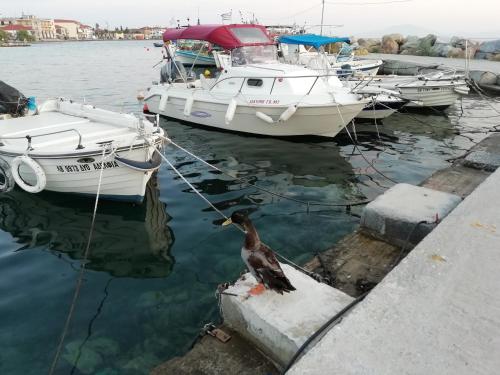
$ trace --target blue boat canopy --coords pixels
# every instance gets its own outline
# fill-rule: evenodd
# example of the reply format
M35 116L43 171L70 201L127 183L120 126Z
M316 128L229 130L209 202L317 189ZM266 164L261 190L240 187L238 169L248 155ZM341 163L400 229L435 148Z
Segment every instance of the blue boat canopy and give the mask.
M318 49L320 46L332 43L341 42L350 43L349 38L344 38L330 37L322 36L314 34L299 34L295 35L283 35L279 37L278 42L286 44L296 44L301 45L312 46Z

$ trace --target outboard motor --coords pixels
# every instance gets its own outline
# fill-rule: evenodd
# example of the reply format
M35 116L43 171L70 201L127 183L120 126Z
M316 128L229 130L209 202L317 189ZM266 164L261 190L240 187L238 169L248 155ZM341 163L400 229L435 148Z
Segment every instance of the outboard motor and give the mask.
M8 114L14 117L22 116L26 113L29 100L20 92L16 89L8 85L2 81L0 81L0 114Z

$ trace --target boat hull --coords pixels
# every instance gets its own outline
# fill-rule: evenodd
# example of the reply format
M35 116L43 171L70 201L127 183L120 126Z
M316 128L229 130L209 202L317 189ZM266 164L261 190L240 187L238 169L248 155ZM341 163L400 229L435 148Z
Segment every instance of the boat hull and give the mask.
M180 50L181 51L176 51L175 57L176 61L186 66L192 66L194 62L194 66L215 66L215 59L211 56L199 55L197 58L197 54Z
M186 98L169 97L168 104L163 111L159 109L161 95L155 95L145 100L150 112L159 114L166 117L205 126L224 130L278 137L311 135L329 137L334 137L360 112L366 103L362 102L346 105L334 104L299 107L293 115L285 122L277 122L280 116L288 107L284 106L265 106L237 105L232 122L226 124L225 118L229 103L222 103L194 100L189 116L185 115ZM271 124L257 117L256 112L260 112L272 118L276 122Z
M95 196L97 192L101 170L103 167L100 191L100 198L119 201L142 202L145 194L146 185L154 171L140 171L132 169L115 160L114 155L105 157L102 161L102 153L80 153L73 155L50 157L42 157L32 156L31 158L41 166L46 176L46 185L44 190L62 193L70 193L88 196ZM125 156L128 160L143 161L149 160L154 151L154 146L148 146L144 148L138 148L122 153L116 153L120 156ZM19 168L19 176L28 184L33 186L36 182L36 176L30 168L23 164ZM0 153L0 157L11 165L16 155L7 155Z

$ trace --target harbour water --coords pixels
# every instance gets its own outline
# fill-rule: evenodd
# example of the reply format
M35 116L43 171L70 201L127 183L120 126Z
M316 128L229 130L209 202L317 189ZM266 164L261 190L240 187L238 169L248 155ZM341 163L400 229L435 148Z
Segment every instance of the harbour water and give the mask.
M222 229L219 215L198 197L164 164L150 187L145 202L139 205L100 201L85 280L58 368L59 374L145 374L162 361L185 352L203 324L218 319L218 309L214 293L217 284L235 279L244 268L240 256L241 234L232 228ZM0 374L41 374L49 369L69 307L89 230L94 200L74 196L44 193L31 195L17 189L0 197ZM374 198L392 184L365 161L345 133L333 140L318 139L282 140L209 131L162 119L162 126L175 141L219 167L260 186L303 201L319 201L331 204L361 201ZM119 111L141 111L142 105L136 99L137 92L159 77L159 68L151 68L162 56L148 41L37 44L29 48L1 49L0 54L0 79L40 101L47 97L62 96ZM219 209L228 215L235 209L248 209L262 239L282 254L300 263L333 244L357 225L360 207L348 212L343 208L311 206L309 214L306 205L274 197L212 171L170 146L166 154L181 172ZM357 126L357 134L361 151L377 170L399 182L417 183L449 164L447 160L461 154L484 134L457 135L455 131L486 127L495 122L491 108L477 98L470 97L463 100L464 117L459 105L449 110L447 115L393 115L379 129L379 138L374 125Z

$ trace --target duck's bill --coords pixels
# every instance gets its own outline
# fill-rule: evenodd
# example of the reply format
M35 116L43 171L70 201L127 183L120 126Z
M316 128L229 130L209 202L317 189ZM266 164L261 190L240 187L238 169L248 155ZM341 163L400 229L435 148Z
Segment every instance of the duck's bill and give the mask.
M222 225L222 226L226 226L232 224L232 222L231 218L229 218L223 222Z

